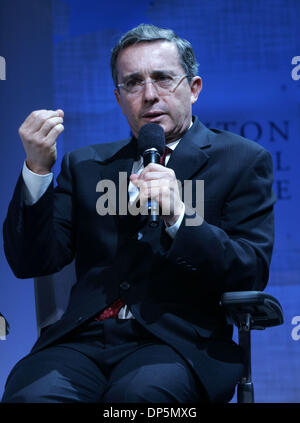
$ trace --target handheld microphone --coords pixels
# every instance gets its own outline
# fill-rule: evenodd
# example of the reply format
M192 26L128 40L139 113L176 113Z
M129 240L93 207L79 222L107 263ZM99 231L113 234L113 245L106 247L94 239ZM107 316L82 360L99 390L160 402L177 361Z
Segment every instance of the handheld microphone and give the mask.
M163 128L160 125L153 123L146 124L140 129L138 137L138 151L141 156L142 154L144 167L145 167L150 163L160 163L160 159L164 152L165 148L165 136ZM148 224L152 227L157 227L159 223L159 204L155 201L149 199L147 205L148 212L149 218Z

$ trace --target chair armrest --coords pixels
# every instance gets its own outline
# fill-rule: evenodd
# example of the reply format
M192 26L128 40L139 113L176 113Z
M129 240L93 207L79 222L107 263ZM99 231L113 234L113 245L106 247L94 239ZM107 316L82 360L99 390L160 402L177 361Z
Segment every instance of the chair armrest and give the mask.
M245 316L251 317L246 320L250 325L249 329L264 329L268 327L281 325L283 323L284 319L283 313L281 305L277 299L269 294L259 291L244 291L240 292L230 292L224 293L221 297L220 305L223 307L229 320L239 327L245 324Z

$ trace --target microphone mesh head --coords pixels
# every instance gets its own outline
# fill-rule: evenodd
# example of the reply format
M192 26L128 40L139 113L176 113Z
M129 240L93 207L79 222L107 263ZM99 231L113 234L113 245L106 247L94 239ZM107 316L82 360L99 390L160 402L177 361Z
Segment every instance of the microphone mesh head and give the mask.
M143 155L144 151L153 148L157 149L158 153L161 155L163 155L165 148L165 136L163 128L159 125L154 123L149 123L144 125L143 125L139 132L137 145L139 155Z

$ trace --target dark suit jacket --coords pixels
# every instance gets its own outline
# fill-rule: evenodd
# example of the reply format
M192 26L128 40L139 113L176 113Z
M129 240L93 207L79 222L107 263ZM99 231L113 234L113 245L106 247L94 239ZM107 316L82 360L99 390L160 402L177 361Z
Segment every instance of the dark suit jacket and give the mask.
M68 308L60 320L45 330L33 348L33 352L44 348L63 336L121 296L129 306L136 319L156 336L172 346L184 357L202 381L213 401L228 400L242 370L240 350L231 340L232 332L219 305L220 295L225 291L263 290L267 282L273 243L273 223L272 162L270 154L258 144L225 131L209 130L195 118L193 126L184 136L169 160L168 167L173 168L179 181L192 180L195 200L195 180L204 180L205 199L203 224L196 226L186 225L186 215L173 241L168 235L163 223L157 229L149 228L145 217L98 215L95 204L101 194L95 190L99 180L113 180L118 188L119 172L126 172L130 175L136 154L136 139L129 139L114 143L93 145L65 154L57 188L51 186L39 201L32 206L25 206L23 199L23 180L20 176L4 225L4 243L7 260L18 278L30 278L56 272L76 258L77 282L73 288Z

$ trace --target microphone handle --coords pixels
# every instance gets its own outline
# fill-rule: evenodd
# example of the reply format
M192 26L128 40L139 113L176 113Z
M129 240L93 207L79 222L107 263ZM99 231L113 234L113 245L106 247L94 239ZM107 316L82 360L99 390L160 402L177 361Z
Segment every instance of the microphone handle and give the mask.
M156 148L150 148L152 149L145 150L143 154L143 162L145 168L148 164L153 163L160 164L160 160L161 156Z
M159 224L159 205L156 201L152 200L152 201L149 199L147 204L148 214L149 215L148 220L148 224L149 226L154 228L158 226ZM143 161L144 167L151 163L155 163L160 164L160 160L161 156L157 150L158 149L152 148L151 149L145 150L143 154Z

